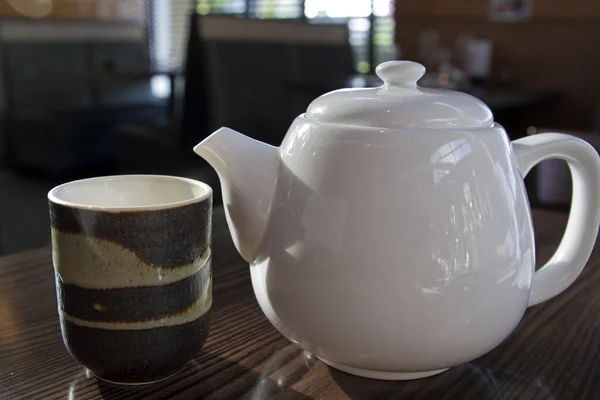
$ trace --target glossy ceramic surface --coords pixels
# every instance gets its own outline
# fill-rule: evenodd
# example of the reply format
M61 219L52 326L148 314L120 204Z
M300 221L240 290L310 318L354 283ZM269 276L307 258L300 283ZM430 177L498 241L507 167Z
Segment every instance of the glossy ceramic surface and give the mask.
M475 358L494 348L514 329L527 307L534 264L533 233L524 187L508 142L500 127L483 131L444 131L443 136L434 130L378 131L331 126L315 126L299 118L281 147L281 160L277 186L264 239L251 268L252 279L259 303L269 319L288 338L319 357L333 363L369 371L412 373L443 369Z
M71 182L53 189L49 194L53 257L59 318L64 342L71 355L101 379L126 384L148 383L167 378L182 369L202 348L208 334L212 302L211 235L212 189L203 183L176 177L135 175L95 178Z
M368 127L389 128L423 128L446 129L491 127L493 123L493 116L491 111L484 103L470 95L458 92L418 87L417 82L425 72L425 68L417 63L406 61L389 61L378 66L376 72L384 83L382 87L368 88L341 89L322 95L310 104L305 115L308 121Z
M481 117L455 119L456 123L477 120L485 127L452 129L419 128L366 126L355 121L377 121L382 109L354 108L334 124L303 114L293 122L281 146L275 149L224 127L196 146L195 151L207 160L219 173L228 220L234 242L249 264L256 298L268 319L286 337L334 367L357 375L385 379L409 379L429 376L481 356L502 342L514 329L528 307L560 293L574 281L586 263L597 236L600 219L600 161L595 150L587 143L568 135L543 134L510 143L503 128L497 124L487 127ZM540 272L535 272L534 232L523 177L538 161L554 157L565 159L571 167L574 180L574 207L565 236L554 258ZM398 108L407 122L415 116ZM376 100L374 104L389 106L389 102Z

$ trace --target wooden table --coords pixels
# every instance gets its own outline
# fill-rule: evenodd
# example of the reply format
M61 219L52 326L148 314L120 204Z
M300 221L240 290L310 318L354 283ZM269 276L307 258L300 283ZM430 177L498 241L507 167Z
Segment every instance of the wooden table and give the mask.
M85 369L73 360L62 343L57 316L50 250L45 248L0 258L0 399L7 399L216 399L436 399L600 399L600 262L598 246L583 274L567 292L552 300L530 309L516 331L501 345L485 356L431 378L405 382L389 382L359 378L331 369L281 336L263 316L254 297L247 267L234 250L221 210L216 210L214 224L214 301L211 333L202 354L186 369L174 378L152 385L137 387L112 386L87 375ZM566 220L566 215L536 210L534 214L537 235L539 264L548 259L560 239Z

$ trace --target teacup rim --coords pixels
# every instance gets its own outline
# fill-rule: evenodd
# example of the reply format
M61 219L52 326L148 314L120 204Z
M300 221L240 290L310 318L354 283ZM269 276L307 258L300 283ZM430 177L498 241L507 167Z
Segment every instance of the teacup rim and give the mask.
M195 179L174 175L152 174L124 174L122 175L109 175L84 178L62 183L50 189L47 195L48 200L55 204L70 208L93 211L118 212L153 211L172 209L204 201L212 196L213 192L212 187L204 182ZM112 206L85 204L69 201L60 198L55 194L61 189L73 185L85 182L97 181L111 179L133 179L135 178L143 178L160 179L184 182L191 185L202 188L204 192L201 196L195 197L185 200L173 202L160 203L138 206Z

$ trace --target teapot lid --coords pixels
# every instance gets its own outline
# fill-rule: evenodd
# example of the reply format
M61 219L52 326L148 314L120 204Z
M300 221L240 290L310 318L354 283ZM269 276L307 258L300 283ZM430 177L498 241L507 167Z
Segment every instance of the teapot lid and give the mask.
M383 86L375 88L341 89L324 94L313 101L309 106L305 115L308 120L327 123L382 128L424 128L443 129L466 128L484 128L493 126L493 114L487 105L480 100L468 94L450 90L422 88L417 85L417 81L425 74L425 67L418 63L407 61L389 61L379 65L376 69L377 76L384 82Z

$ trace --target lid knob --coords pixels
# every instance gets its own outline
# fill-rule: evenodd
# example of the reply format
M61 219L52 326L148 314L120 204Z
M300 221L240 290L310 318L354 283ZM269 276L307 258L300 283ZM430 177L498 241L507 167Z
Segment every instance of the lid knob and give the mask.
M385 85L395 85L409 87L416 87L417 81L423 77L426 71L425 67L418 63L410 61L387 61L377 66L375 71L378 77L383 80Z

